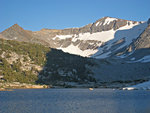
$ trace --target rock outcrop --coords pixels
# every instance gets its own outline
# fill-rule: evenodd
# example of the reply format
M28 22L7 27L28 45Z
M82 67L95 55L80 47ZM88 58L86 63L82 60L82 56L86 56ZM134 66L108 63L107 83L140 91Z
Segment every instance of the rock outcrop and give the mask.
M133 44L133 47L136 49L146 48L150 48L150 25L148 25L148 26L144 31L137 39Z

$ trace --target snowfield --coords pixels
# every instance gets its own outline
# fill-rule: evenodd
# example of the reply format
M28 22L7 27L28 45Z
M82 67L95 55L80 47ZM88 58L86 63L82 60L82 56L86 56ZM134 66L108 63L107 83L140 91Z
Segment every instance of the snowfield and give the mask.
M129 24L126 25L116 30L112 29L107 31L103 31L94 33L91 34L90 32L77 34L63 35L55 35L57 36L53 38L55 41L56 37L58 40L64 40L69 38L73 41L71 42L76 42L77 40L86 42L87 41L98 41L102 43L97 43L97 47L99 47L99 48L95 50L91 49L88 49L84 51L79 48L79 44L75 46L72 44L67 47L63 48L63 47L56 48L59 49L63 50L62 51L86 57L93 57L99 59L101 59L109 57L112 50L110 49L113 47L117 45L119 45L119 47L113 49L113 52L118 50L126 46L127 46L141 34L147 26L147 23L145 22L137 22L133 23L132 21L128 21ZM108 24L113 21L117 19L114 18L107 18L104 23L104 24ZM101 24L100 22L97 22L96 25L97 26ZM102 46L100 45L105 44Z
M88 50L90 49L82 51L79 47L78 49L78 46L74 46L73 44L69 45L69 46L65 48L59 47L61 48L56 48L62 50L67 53L79 55L84 57L88 57L88 56L97 52L99 50Z
M137 23L136 24L132 24L124 26L120 28L115 31L114 31L109 34L109 38L106 38L107 36L106 34L105 38L108 39L107 42L105 39L104 43L105 41L105 45L101 47L101 45L98 49L98 52L93 55L92 57L99 59L101 59L109 57L109 55L107 55L111 52L109 51L112 51L111 49L113 46L117 46L116 42L117 43L119 40L121 43L121 40L123 40L121 44L119 47L113 49L113 50L113 52L118 50L126 46L127 46L132 43L132 41L136 39L144 30L147 26L147 23L141 23L143 24ZM105 56L107 57L103 57L103 54L108 54Z
M123 88L123 90L132 90L139 89L146 90L150 90L150 81L149 81L142 83L128 87Z

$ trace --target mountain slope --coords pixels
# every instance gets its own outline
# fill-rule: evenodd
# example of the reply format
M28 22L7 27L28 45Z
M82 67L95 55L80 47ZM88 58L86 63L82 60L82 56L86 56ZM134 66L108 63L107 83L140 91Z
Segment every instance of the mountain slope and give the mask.
M32 79L31 81L47 84L60 84L62 85L67 82L89 83L90 81L99 83L97 85L108 86L113 84L132 83L137 83L146 80L150 79L149 72L150 74L150 24L149 26L150 21L145 22L141 22L131 21L109 17L105 17L100 19L93 23L87 25L80 28L72 28L60 30L52 29L43 29L39 31L34 32L25 30L19 26L15 25L7 29L0 34L0 38L9 40L4 40L5 43L1 43L5 47L5 51L0 48L1 54L1 62L4 61L9 68L10 72L15 72L13 65L19 69L19 73L24 77L27 72L17 67L21 64L26 69L34 69L30 73L34 74L36 79ZM31 48L25 44L32 46L34 51L32 56L26 47ZM42 51L49 50L48 47L53 48L60 49L63 51L52 49L43 53ZM39 56L41 60L44 65L40 65L38 58ZM11 60L16 58L17 63L16 65ZM9 76L14 74L7 74L8 78L12 81ZM20 81L17 76L14 81ZM17 50L15 47L12 43L16 44ZM28 62L24 62L25 59L30 61ZM36 59L31 63L31 59ZM16 54L16 50L20 52ZM17 42L11 40L21 41ZM86 57L93 57L91 58L84 58ZM46 61L42 60L44 58ZM39 71L38 69L43 69ZM35 49L39 49L39 51ZM41 58L42 54L43 58ZM29 42L31 43L24 43ZM42 49L38 48L41 47ZM76 55L69 55L74 54ZM23 65L26 64L27 66Z
M133 25L128 26L128 25L121 28L114 32L110 37L114 37L113 38L109 40L102 46L99 47L99 51L95 54L94 53L93 57L98 58L105 58L111 56L119 50L125 48L123 47L128 47L140 34L144 31L147 26L147 23L139 23L141 24Z
M116 54L119 58L123 58L126 61L130 63L134 63L139 62L143 63L150 62L150 56L149 58L150 50L150 25L148 24L147 28L134 40L133 40L131 44L120 51L117 51Z
M25 30L17 24L14 24L14 25L7 29L2 32L1 33L0 35L4 36L2 37L9 40L13 40L25 42L37 43L45 45L49 45L49 44L41 39L34 38L32 31Z
M8 39L12 39L20 41L26 41L35 43L39 43L50 47L63 50L65 52L82 56L88 57L101 58L105 58L111 56L116 51L126 46L127 46L142 33L147 26L147 22L141 22L131 21L120 19L108 17L105 17L100 19L95 22L79 28L72 28L60 30L52 29L43 29L39 31L33 32L25 30L24 30L17 25L15 25L9 28L1 33L4 37Z
M87 66L91 66L95 65L92 59L80 57L81 56L72 55L63 52L59 50L57 50L51 49L42 45L23 42L16 42L18 41L0 39L0 75L5 81L12 82L34 83L38 82L39 83L53 84L62 81L62 82L67 81L84 82L95 81L95 80L91 71Z
M140 49L143 48L150 48L150 23L148 26L144 31L133 44L132 46L134 47L131 47L135 49L134 50Z
M11 40L26 41L30 41L32 37L32 32L28 31L27 31L22 28L17 24L14 24L14 25L2 32L1 34L5 37Z

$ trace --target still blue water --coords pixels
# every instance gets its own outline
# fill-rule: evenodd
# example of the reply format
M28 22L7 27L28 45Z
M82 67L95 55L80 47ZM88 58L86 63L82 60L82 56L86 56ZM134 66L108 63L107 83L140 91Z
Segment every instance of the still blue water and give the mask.
M114 90L110 89L93 89L95 90L91 91L88 89L16 89L18 90L10 91L1 91L0 94L0 113L150 113L150 91L137 90L131 91Z

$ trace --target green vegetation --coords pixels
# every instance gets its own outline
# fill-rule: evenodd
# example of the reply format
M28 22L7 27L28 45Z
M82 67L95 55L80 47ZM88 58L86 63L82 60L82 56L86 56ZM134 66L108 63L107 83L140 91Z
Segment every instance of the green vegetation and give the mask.
M49 48L42 45L30 43L22 42L14 41L10 40L6 40L0 39L0 54L2 54L2 52L6 52L8 53L7 57L10 57L9 53L11 52L15 52L17 54L21 55L25 55L29 56L34 63L38 65L42 66L46 63L44 61L46 57L45 58L46 53L50 51L50 49ZM27 60L26 58L25 60Z
M24 55L23 60L24 58L23 62L29 62L27 58L28 57L31 59L32 64L38 65L40 66L44 66L46 62L46 53L47 53L51 50L47 47L45 47L41 45L28 43L24 42L19 42L10 40L6 40L0 39L0 75L2 75L4 76L4 80L10 82L14 82L31 83L36 83L34 82L38 79L37 74L34 73L34 71L38 71L33 68L35 67L30 67L33 69L29 70L22 70L21 68L22 64L19 57L16 61L11 64L5 59L7 59L11 57L10 53L11 54L13 52L19 55ZM2 53L6 53L6 55L3 59L2 57ZM25 57L26 55L27 57Z
M91 70L86 67L96 65L93 63L93 59L85 58L78 56L65 53L59 50L49 48L39 44L28 43L24 42L19 42L11 40L6 40L0 39L0 76L4 76L4 80L8 82L13 82L30 83L57 84L57 83L62 81L63 82L67 81L72 82L70 81L77 82L81 82L81 83L89 81L96 82L94 78L93 79L92 74ZM36 68L37 66L43 68L43 70L39 70Z

